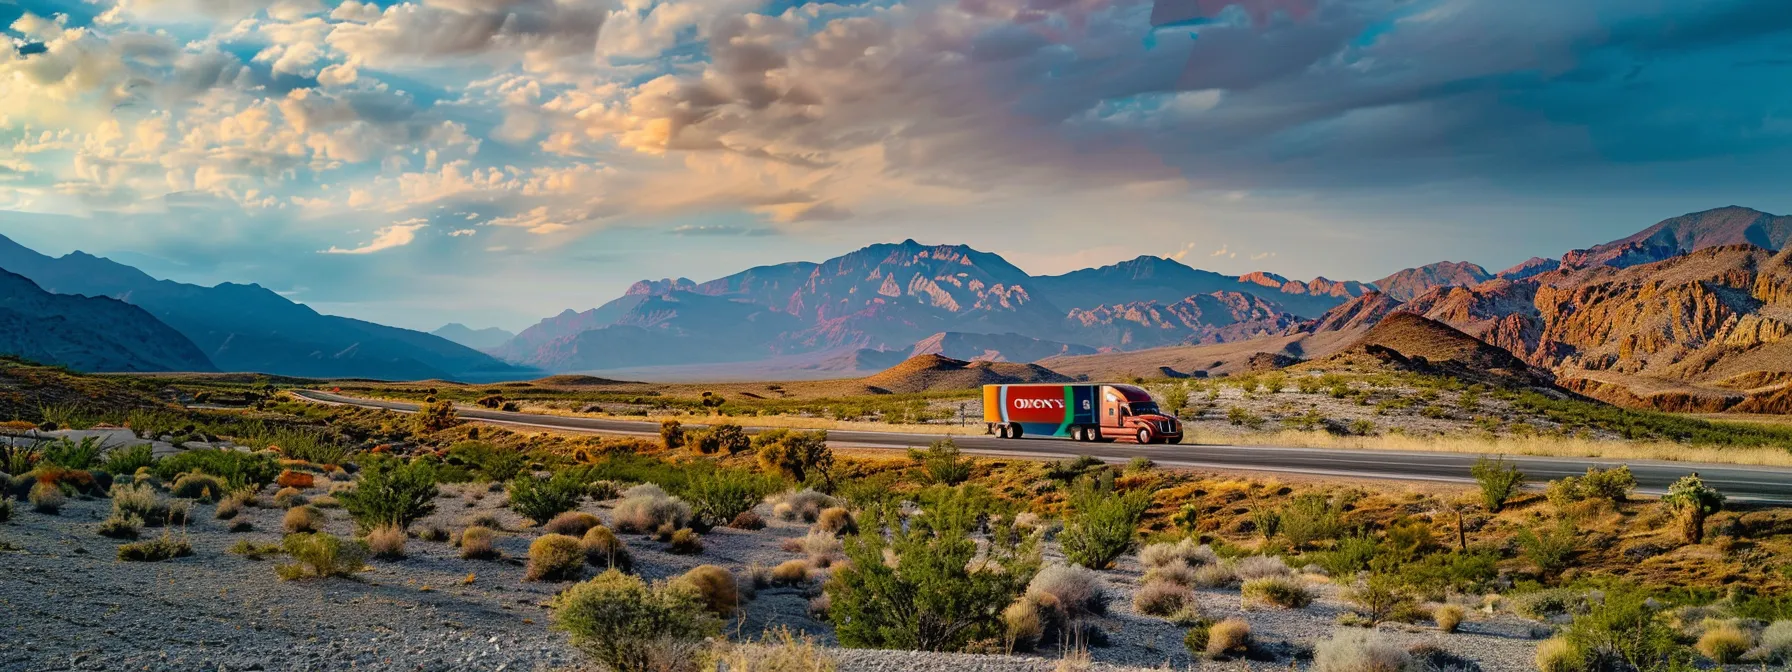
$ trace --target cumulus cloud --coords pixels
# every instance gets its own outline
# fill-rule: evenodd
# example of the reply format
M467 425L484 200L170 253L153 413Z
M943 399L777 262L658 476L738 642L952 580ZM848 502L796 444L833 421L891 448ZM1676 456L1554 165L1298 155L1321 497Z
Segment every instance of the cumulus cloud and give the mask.
M416 238L417 232L427 227L427 223L421 220L408 220L375 230L374 239L359 247L344 249L333 246L321 252L325 254L339 254L358 255L369 254L411 244Z

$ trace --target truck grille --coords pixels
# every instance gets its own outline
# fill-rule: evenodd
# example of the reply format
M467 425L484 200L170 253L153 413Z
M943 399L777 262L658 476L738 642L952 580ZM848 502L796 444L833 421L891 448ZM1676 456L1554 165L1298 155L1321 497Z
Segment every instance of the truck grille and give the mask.
M1173 434L1178 432L1177 422L1173 420L1165 420L1159 422L1159 430L1164 433L1169 434Z

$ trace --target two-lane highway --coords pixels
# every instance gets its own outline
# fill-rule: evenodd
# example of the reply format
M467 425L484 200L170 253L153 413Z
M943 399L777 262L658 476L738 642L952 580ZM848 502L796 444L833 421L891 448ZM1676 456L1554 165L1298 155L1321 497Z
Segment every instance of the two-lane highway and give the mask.
M1010 440L983 435L979 425L966 428L970 433L951 437L964 452L990 456L1047 459L1089 455L1119 463L1141 455L1165 467L1239 470L1359 478L1472 482L1468 472L1480 455L1461 453L1373 450L1353 450L1207 445L1140 445L1128 443L1086 443L1050 438ZM1519 456L1508 456L1534 483L1584 473L1588 467L1604 468L1628 463L1644 493L1660 494L1675 480L1693 471L1732 499L1792 504L1792 469L1718 464ZM658 436L658 423L459 408L459 415L464 419L551 430L623 435ZM829 443L840 448L900 450L924 445L944 437L930 434L829 430ZM415 413L418 404L351 397L306 389L293 394L310 401ZM749 434L765 429L748 427Z

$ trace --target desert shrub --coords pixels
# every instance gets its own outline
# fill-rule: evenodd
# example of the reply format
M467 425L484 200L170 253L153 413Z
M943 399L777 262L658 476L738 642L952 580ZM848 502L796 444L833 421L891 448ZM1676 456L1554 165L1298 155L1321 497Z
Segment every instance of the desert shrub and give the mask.
M1747 659L1768 663L1792 663L1792 620L1778 620L1767 625L1760 634L1758 647L1748 654Z
M771 573L772 580L775 585L790 586L800 585L809 579L810 567L808 562L799 559L786 561L776 566Z
M1708 629L1697 640L1695 647L1700 653L1715 662L1726 665L1739 662L1744 654L1755 645L1753 635L1733 622L1724 622Z
M421 406L413 418L413 424L417 433L422 434L429 434L445 430L458 424L458 414L451 402L444 400L433 403L427 403Z
M1028 651L1033 649L1043 638L1047 624L1041 606L1034 599L1024 596L1003 610L1001 617L1003 628L1003 642L1008 651Z
M816 530L809 533L803 537L795 540L796 549L806 555L812 565L819 568L828 566L842 554L844 546L840 538L826 532Z
M1238 579L1247 581L1256 579L1290 577L1294 572L1281 557L1270 555L1246 556L1238 560L1233 567L1233 573Z
M731 423L720 423L706 430L689 432L685 443L700 454L722 454L733 455L748 449L754 445L753 441L740 426Z
M1341 499L1331 498L1317 494L1305 494L1294 497L1280 512L1279 532L1295 548L1304 548L1318 541L1337 539L1343 532L1342 518L1344 503Z
M14 514L15 504L14 499L9 496L0 496L0 524L10 520Z
M680 492L682 498L690 504L691 515L696 522L705 528L724 525L752 509L778 488L779 484L774 478L740 469L715 469L694 474Z
M688 555L700 554L704 547L700 535L688 527L674 531L668 540L668 551L675 554Z
M287 534L309 533L317 531L321 521L321 513L316 509L309 506L299 506L288 510L283 519L283 528Z
M158 461L153 465L154 474L165 481L171 480L183 473L203 473L222 479L232 488L248 485L261 486L271 483L281 469L273 453L264 451L252 453L228 449L196 449L186 450Z
M609 528L598 525L590 528L585 532L580 541L587 563L593 566L606 569L618 569L624 571L632 570L632 558L625 543L614 534Z
M1241 601L1246 605L1257 604L1295 609L1304 608L1313 601L1313 593L1298 579L1287 577L1267 577L1244 581L1242 586Z
M675 450L684 446L686 434L681 422L674 419L664 419L661 424L659 432L665 449Z
M1191 568L1218 562L1218 557L1210 547L1198 543L1192 539L1185 538L1173 543L1158 543L1145 546L1140 552L1139 557L1142 564L1148 568L1162 567L1178 561Z
M421 540L425 541L438 543L447 541L451 538L451 534L448 529L439 524L430 524L423 527L416 533L416 537Z
M1622 465L1608 469L1589 467L1584 477L1580 479L1580 486L1588 496L1602 498L1617 502L1626 501L1637 485L1635 478L1628 466Z
M811 489L803 489L784 494L774 502L773 512L776 517L787 521L800 519L806 522L815 522L823 509L837 505L835 498Z
M1358 611L1372 626L1391 620L1410 620L1417 608L1416 601L1404 585L1392 577L1384 574L1377 574L1343 592L1344 599L1356 607Z
M972 463L967 459L963 458L959 449L951 439L943 439L933 442L926 450L912 449L908 450L908 457L920 468L924 482L943 485L956 485L969 479L972 472Z
M1567 614L1581 614L1590 610L1593 600L1584 590L1559 588L1532 592L1520 595L1512 599L1513 610L1517 613L1536 620L1545 620L1558 615Z
M32 505L34 511L49 515L57 515L66 502L66 498L63 494L61 488L54 484L46 482L39 482L29 490L28 500Z
M1555 575L1567 567L1578 546L1578 530L1571 521L1564 519L1553 525L1519 530L1516 536L1521 555L1536 567L1541 575L1547 577Z
M449 448L444 457L445 463L451 467L471 467L488 480L501 483L508 482L516 478L528 464L528 459L521 451L502 447L486 441L469 440L456 443Z
M749 510L742 512L729 522L728 526L735 529L753 531L762 529L767 525L762 517L754 511Z
M1412 659L1405 649L1372 633L1358 630L1340 630L1328 639L1320 642L1315 646L1313 672L1403 672L1411 665Z
M640 579L611 569L591 580L574 585L555 598L552 609L554 626L569 633L573 644L598 663L614 672L655 672L668 669L667 664L692 660L707 638L721 634L721 622L706 609L702 598L691 586L676 581L649 586Z
M1212 622L1203 619L1198 619L1189 625L1183 639L1183 644L1191 656L1199 658L1207 655L1207 648L1210 642Z
M1197 570L1189 566L1186 561L1179 558L1168 563L1148 569L1142 578L1142 582L1164 582L1186 587L1196 585L1196 578Z
M577 511L567 511L554 516L543 528L545 532L576 537L582 537L588 530L602 525L601 520L593 514Z
M1694 474L1683 477L1670 486L1668 493L1662 498L1662 502L1672 508L1681 516L1685 543L1696 544L1703 542L1705 520L1710 515L1723 509L1725 498L1721 493L1705 485L1701 478Z
M692 569L673 581L688 585L700 598L707 609L713 614L723 617L729 616L739 607L740 595L735 577L728 569L715 565L702 565Z
M1133 597L1133 608L1138 613L1150 616L1167 617L1179 612L1194 602L1194 593L1185 586L1166 581L1148 581L1136 591Z
M1614 590L1607 592L1603 600L1593 605L1588 612L1574 618L1563 632L1563 636L1585 655L1585 661L1598 669L1660 670L1681 669L1689 664L1690 653L1679 643L1677 633L1658 617L1657 608L1641 591Z
M761 642L725 645L712 652L710 661L718 671L737 672L836 672L838 665L834 658L818 645L812 636L805 634L799 637L787 628L782 627L767 633Z
M226 550L232 554L238 555L250 560L261 560L269 556L284 554L284 546L277 544L263 544L254 542L243 538Z
M40 463L56 465L72 470L88 470L100 465L102 446L98 436L90 436L77 441L64 436L40 446Z
M1229 586L1237 582L1238 578L1234 566L1226 563L1219 563L1211 565L1205 565L1195 570L1194 577L1194 586L1204 588L1217 588Z
M525 473L510 481L508 488L510 508L526 518L538 524L549 522L555 515L575 509L584 495L584 484L573 474L562 470L545 479Z
M241 514L242 504L240 499L227 498L219 502L215 510L214 517L219 520L230 520L235 518Z
M755 451L761 468L770 473L778 473L797 483L806 483L811 475L827 479L834 466L834 457L832 451L826 444L827 434L825 430L805 432L779 429L763 432L752 438L751 444Z
M294 562L274 567L277 575L284 580L311 578L347 577L364 568L367 551L364 545L352 540L346 540L324 533L297 533L286 536L283 545L284 551Z
M1208 656L1216 658L1246 650L1250 645L1251 631L1249 624L1242 619L1232 618L1213 623L1209 628L1205 651Z
M814 530L834 535L848 535L856 533L857 525L850 513L846 509L839 507L831 507L821 511L814 526Z
M290 508L307 504L309 500L302 492L295 488L288 487L278 490L273 497L273 502L276 507L283 508Z
M96 532L102 536L117 539L135 540L139 537L139 530L143 525L143 520L133 514L115 514L111 516L96 526Z
M612 514L617 530L626 533L647 533L668 525L676 529L685 526L691 518L691 507L681 499L667 496L662 492L640 492L631 496L625 496L616 506ZM635 488L629 492L638 492Z
M184 538L176 539L166 530L161 538L121 545L117 550L117 558L122 561L133 562L157 562L182 557L187 557L193 555L193 550L189 542Z
M464 530L459 539L459 554L462 559L483 560L495 559L501 556L494 545L495 533L489 528L478 526L471 526Z
M119 484L112 487L109 494L112 502L113 516L118 517L134 517L140 519L147 526L160 526L169 523L170 503L159 494L155 488L146 484Z
M1094 569L1107 569L1122 555L1132 550L1136 542L1137 528L1151 502L1151 492L1141 489L1120 494L1091 480L1083 482L1068 497L1069 510L1065 517L1065 527L1058 538L1063 554L1071 562Z
M135 474L139 469L152 467L155 463L156 459L153 454L153 445L146 443L131 446L116 448L107 452L100 466L109 473L118 474Z
M1471 474L1479 486L1483 501L1488 510L1494 512L1501 511L1505 505L1522 487L1525 477L1514 464L1502 458L1489 459L1482 456L1471 469Z
M1038 564L1035 539L1016 533L1007 516L996 515L994 498L986 491L968 486L927 490L919 496L922 515L904 520L894 506L884 504L860 517L861 532L847 540L844 550L850 562L834 572L825 589L830 602L829 614L841 642L847 646L942 651L962 650L975 641L999 638L1005 629L1000 616L1032 580ZM986 541L980 544L971 534L988 523Z
M388 525L371 529L366 538L366 543L372 556L379 559L390 560L401 559L405 557L405 548L407 537L405 530L395 525Z
M1083 566L1054 564L1040 569L1026 588L1026 594L1037 598L1049 596L1050 600L1045 602L1054 605L1066 619L1075 620L1104 613L1106 608L1107 594L1105 583L1098 572Z
M439 489L436 484L434 467L423 461L404 462L393 458L373 460L364 465L355 487L342 492L335 497L364 530L385 526L395 526L402 530L408 529L410 524L434 512Z
M561 534L546 534L531 542L525 581L563 581L578 580L587 559L579 539Z
M1558 636L1545 640L1539 644L1534 656L1534 662L1539 672L1588 672L1587 653L1568 638Z
M1463 607L1453 604L1444 604L1432 610L1432 617L1440 631L1447 633L1452 633L1456 632L1465 615L1465 611Z

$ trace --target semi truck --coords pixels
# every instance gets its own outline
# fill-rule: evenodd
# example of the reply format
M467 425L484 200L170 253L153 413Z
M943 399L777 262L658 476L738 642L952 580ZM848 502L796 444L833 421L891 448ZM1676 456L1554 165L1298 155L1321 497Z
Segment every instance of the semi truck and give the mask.
M1027 436L1064 437L1087 442L1093 441L1108 442L1124 438L1143 444L1181 442L1183 431L1180 422L1160 410L1147 391L1137 386L1118 384L1009 384L983 386L984 411L989 433L1002 438L1021 438Z

